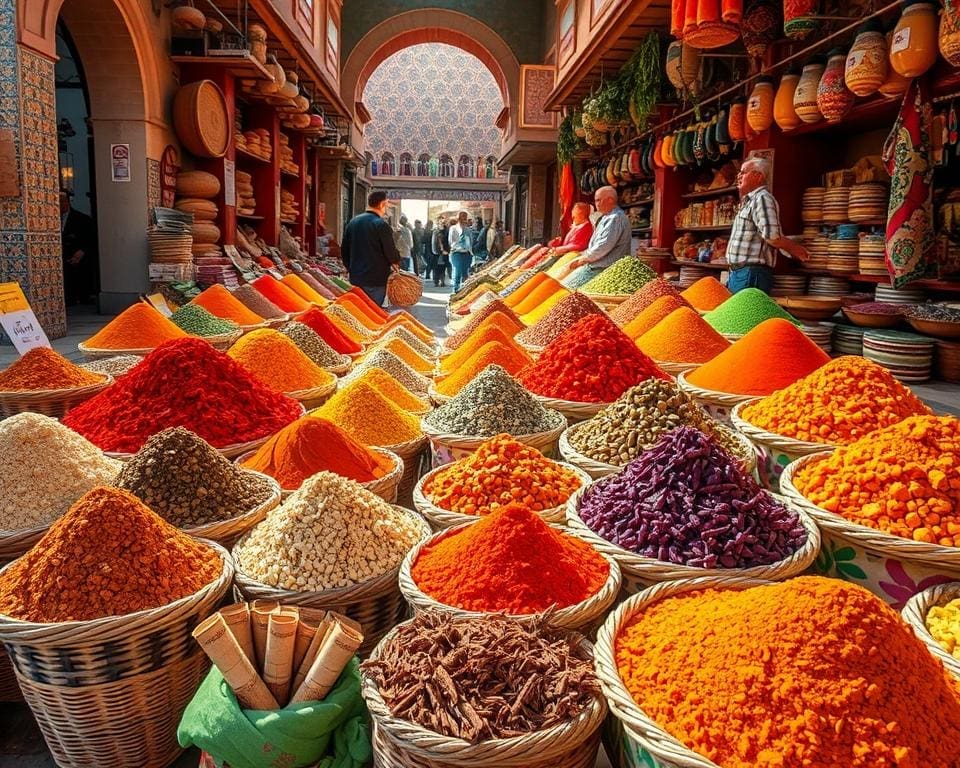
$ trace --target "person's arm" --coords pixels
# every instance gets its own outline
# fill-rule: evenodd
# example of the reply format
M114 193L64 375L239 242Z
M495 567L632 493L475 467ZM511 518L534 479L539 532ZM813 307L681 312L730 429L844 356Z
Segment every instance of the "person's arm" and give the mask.
M625 216L614 216L599 224L587 249L576 259L570 265L575 268L594 263L608 256L620 240L623 230L629 227L629 219Z
M341 256L341 260L349 272L352 244L352 233L351 228L349 225L345 228L342 242L340 246Z
M401 260L399 251L394 240L393 232L389 224L384 221L376 222L376 224L383 252L386 257L388 262L392 265L399 265Z
M788 238L783 236L780 224L779 213L779 205L771 193L759 195L758 204L755 209L754 219L759 233L768 244L777 249L785 252L791 257L799 261L804 262L810 258L809 253L805 247Z
M593 226L588 220L584 225L580 226L573 234L571 241L555 249L556 254L561 255L576 251L577 252L583 252L588 248L590 240L593 234Z
M453 252L460 238L458 225L454 225L450 227L448 235L448 242L449 252Z

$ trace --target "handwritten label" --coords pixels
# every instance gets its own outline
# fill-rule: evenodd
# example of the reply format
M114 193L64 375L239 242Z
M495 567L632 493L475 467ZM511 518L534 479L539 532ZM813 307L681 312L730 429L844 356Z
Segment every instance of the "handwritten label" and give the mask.
M910 45L911 31L910 27L904 27L904 28L896 32L893 37L891 42L890 53L893 54L906 50Z
M146 296L146 302L148 303L166 317L169 317L173 314L163 295L159 293L157 293Z
M846 63L846 72L848 73L860 66L863 61L866 53L862 51L854 51L849 54Z
M28 302L19 284L15 282L0 283L0 324L11 339L16 349L21 355L36 347L51 347L50 343L43 329Z
M227 159L224 162L224 205L229 206L236 206L235 161Z

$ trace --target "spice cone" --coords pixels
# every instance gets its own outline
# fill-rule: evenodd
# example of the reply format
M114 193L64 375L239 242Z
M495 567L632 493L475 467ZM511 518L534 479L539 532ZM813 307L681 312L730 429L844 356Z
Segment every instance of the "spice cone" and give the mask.
M290 682L293 672L293 658L299 620L296 614L289 612L282 612L269 615L264 665L264 682L278 703L286 703L289 697Z
M250 612L248 604L243 603L223 608L220 612L225 624L237 642L246 657L252 665L256 664L256 651L254 646L250 620Z
M207 618L191 633L217 668L235 694L242 708L257 710L275 710L279 708L276 700L243 652L233 635L228 628L221 614L217 613Z
M316 621L301 615L298 625L293 657L293 670L295 674L298 673L310 647L326 617Z
M265 656L269 618L271 614L279 613L280 607L276 601L256 600L250 605L251 619L251 627L255 650L256 658L251 660L262 672Z
M337 619L335 619L304 681L294 694L291 703L323 700L333 687L348 662L363 642L363 634Z

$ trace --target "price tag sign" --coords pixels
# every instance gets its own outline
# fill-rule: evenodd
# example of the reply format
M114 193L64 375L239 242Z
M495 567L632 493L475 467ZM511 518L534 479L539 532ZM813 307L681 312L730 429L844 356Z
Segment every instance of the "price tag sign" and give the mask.
M173 313L162 294L156 293L146 296L146 302L152 306L165 316L169 318Z
M21 355L36 347L51 347L50 343L43 329L30 306L19 284L15 282L0 283L0 323L18 351Z

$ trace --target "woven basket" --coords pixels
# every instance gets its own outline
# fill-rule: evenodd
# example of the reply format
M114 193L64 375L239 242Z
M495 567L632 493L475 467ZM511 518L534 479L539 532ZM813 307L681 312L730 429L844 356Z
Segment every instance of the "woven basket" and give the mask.
M303 406L305 410L310 410L318 407L324 404L336 391L338 387L338 381L335 380L327 384L317 387L301 390L286 392L287 396L299 401Z
M421 419L421 428L429 440L431 457L431 467L435 469L470 455L491 437L455 435L440 432ZM559 438L565 428L565 423L560 423L555 429L527 435L514 435L514 439L523 444L537 449L548 458L556 458Z
M393 272L388 276L386 290L386 298L390 305L397 307L407 307L415 305L421 298L423 294L423 281L416 275L408 271Z
M22 703L24 700L11 662L9 656L0 644L0 703Z
M78 343L78 349L83 355L86 360L94 360L123 355L135 355L143 357L152 352L154 348L105 349L88 347L84 342Z
M701 364L695 363L672 362L655 360L656 364L665 372L674 376L690 371L698 367Z
M822 443L805 442L765 431L744 420L740 414L745 407L760 400L756 398L739 404L732 409L730 419L733 427L753 444L760 458L758 465L760 482L771 491L780 492L780 477L785 467L794 461L804 456L831 450L834 446Z
M397 490L397 503L409 509L413 509L413 490L421 474L424 451L427 445L427 438L424 436L404 443L382 447L392 452L402 459L403 465L403 473L400 479Z
M903 618L932 654L942 662L949 673L960 682L960 660L952 655L934 639L926 625L926 618L931 608L943 605L960 597L960 582L951 582L930 587L918 593L908 600L901 613Z
M407 616L407 605L401 594L398 583L399 564L385 573L360 584L331 590L298 592L281 589L258 582L247 576L238 569L233 577L238 601L265 599L278 601L284 604L334 611L344 614L362 625L364 640L358 652L363 657L368 656L382 637ZM413 511L400 507L395 508L416 522L421 529L421 542L430 535L429 525Z
M555 399L532 393L537 400L546 408L558 411L566 418L569 426L590 419L612 403L587 403Z
M208 667L207 658L190 636L191 629L214 611L228 591L233 575L233 563L224 549L211 543L224 562L220 576L195 594L161 607L123 616L50 624L24 622L0 615L0 635L16 671L17 680L58 766L69 768L87 768L92 765L137 768L168 766L181 752L175 735L180 715L195 692Z
M734 407L742 402L754 399L752 395L737 395L702 389L687 382L685 373L680 373L676 378L678 386L698 402L714 419L731 425L731 414Z
M424 487L444 466L432 470L422 477L415 487L413 494L413 500L416 510L427 519L433 529L437 531L477 521L479 517L475 515L471 515L449 511L434 504L425 494ZM565 525L566 519L565 504L536 513L547 522ZM585 487L590 484L592 479L587 473L575 466L567 464L559 463L564 468L576 474L581 482L580 487Z
M61 418L71 409L79 405L110 386L115 381L111 375L103 374L102 381L91 385L66 389L26 391L0 392L0 417L6 418L22 412L29 412L42 414L56 418Z
M627 300L633 294L600 294L586 293L585 296L605 309L614 308Z
M271 488L271 494L269 498L256 507L245 513L227 520L213 522L183 530L194 537L213 541L228 549L247 532L264 519L269 511L278 506L281 500L281 489L274 479L261 473L242 468L243 472L258 476L268 481Z
M899 610L911 596L931 586L960 579L960 548L918 542L889 534L851 522L810 502L794 487L793 478L804 466L829 458L829 451L800 458L785 468L780 479L782 494L813 518L822 532L822 552L816 563L818 571L865 587Z
M264 328L278 328L287 322L286 316L281 318L275 318L266 320L261 323L245 325L240 325L241 334L245 335L250 332Z
M381 448L371 447L370 450L390 459L393 464L393 469L385 476L370 481L358 483L364 488L391 504L396 502L398 486L404 470L404 462L400 457L391 451ZM251 451L236 458L235 462L241 466L257 452ZM283 501L299 489L281 489L281 498Z
M377 684L365 673L362 678L361 692L373 721L373 768L594 768L600 743L600 728L606 716L607 708L603 698L599 697L573 720L548 729L513 738L491 739L475 744L438 734L414 723L393 717L381 696ZM373 659L378 658L382 644L372 654ZM581 637L578 642L590 648L588 641ZM387 642L392 635L392 631L382 642Z
M349 373L353 366L353 359L348 355L340 355L345 361L335 366L324 366L324 370L336 376L341 377Z
M631 552L603 538L589 528L579 515L579 506L584 488L572 495L566 506L567 526L573 531L609 557L617 561L623 576L623 589L631 595L657 583L709 576L718 577L737 577L763 579L770 581L782 581L801 574L813 564L820 552L821 542L820 532L814 520L794 503L783 497L775 497L797 514L808 535L806 543L793 554L773 564L737 569L709 569L673 564Z
M196 157L207 158L222 158L226 152L231 134L231 124L224 95L216 83L211 80L201 80L181 87L174 96L173 111L173 122L178 137L185 148Z
M210 343L213 347L219 351L225 352L244 334L243 330L239 328L235 330L225 333L202 337L206 341Z
M599 630L595 651L595 664L597 673L612 716L606 747L612 761L622 768L719 768L716 764L695 753L665 731L639 708L623 682L616 663L615 642L622 629L647 607L664 598L699 589L714 588L741 590L769 584L765 581L734 576L722 577L707 577L660 583L628 598L607 619Z
M435 388L435 384L432 380L428 388L427 395L429 400L435 407L439 407L453 399L453 397L439 393Z

